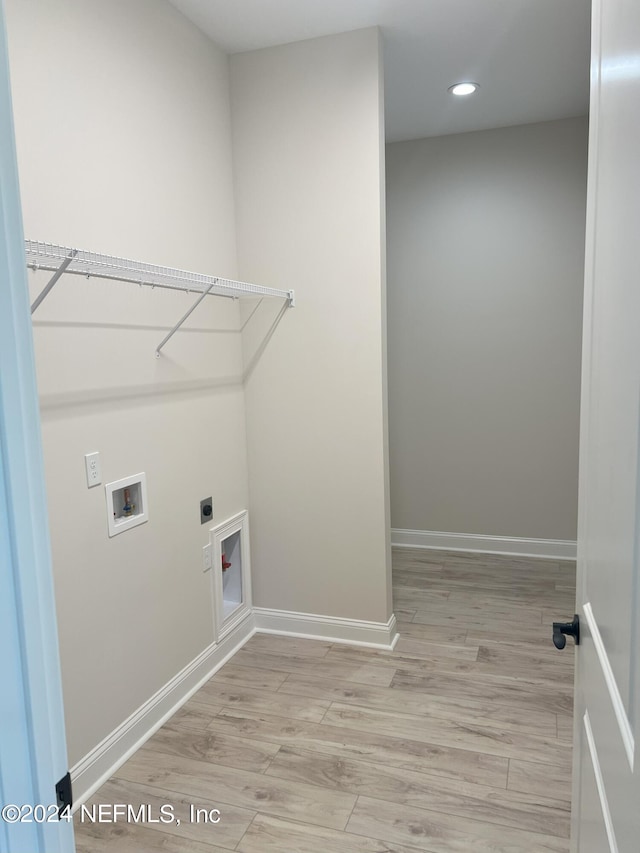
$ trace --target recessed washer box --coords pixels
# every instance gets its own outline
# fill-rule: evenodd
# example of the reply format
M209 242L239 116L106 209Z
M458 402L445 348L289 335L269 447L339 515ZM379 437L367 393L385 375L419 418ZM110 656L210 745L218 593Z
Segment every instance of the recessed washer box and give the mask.
M148 505L145 473L139 473L105 485L109 537L112 537L148 521Z

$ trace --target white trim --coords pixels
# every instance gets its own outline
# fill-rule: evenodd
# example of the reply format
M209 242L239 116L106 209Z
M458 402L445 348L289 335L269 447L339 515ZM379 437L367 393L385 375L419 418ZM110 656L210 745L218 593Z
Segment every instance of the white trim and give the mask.
M216 626L216 637L219 642L234 630L236 625L240 623L252 609L251 569L249 523L248 510L243 510L213 527L208 531L214 569L211 573L213 602ZM229 616L225 616L224 605L224 580L220 568L224 541L236 533L240 534L240 569L241 601Z
M392 546L399 548L417 548L503 554L510 555L562 560L576 560L576 542L572 540L561 540L505 537L402 529L392 529Z
M253 611L255 619L256 631L264 633L293 636L301 638L315 639L388 650L393 650L399 637L396 630L396 619L394 614L386 623L381 623L328 616L255 607Z
M584 604L583 611L602 671L618 725L631 771L633 772L634 766L635 740L628 717L599 629L590 602Z
M148 522L148 504L146 480L146 475L143 471L139 473L105 484L105 491L108 531L109 537L113 537L125 531L142 524ZM139 487L137 512L129 517L115 515L117 511L122 511L122 505L116 507L114 494L128 487Z
M611 853L618 853L618 847L608 802L603 778L588 711L585 711L583 720L585 732L592 764L605 827Z
M221 667L255 634L254 620L249 612L246 619L220 643L210 645L139 708L71 769L74 798L74 811L84 802L137 750Z

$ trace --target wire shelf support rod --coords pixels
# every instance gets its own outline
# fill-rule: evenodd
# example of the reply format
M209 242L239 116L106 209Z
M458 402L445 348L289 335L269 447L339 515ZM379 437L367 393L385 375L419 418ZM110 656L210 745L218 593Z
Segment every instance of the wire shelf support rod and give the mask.
M178 322L170 331L161 342L156 349L156 358L159 358L161 350L170 339L183 324L186 320L200 304L209 293L217 281L217 279L209 285L204 292L200 295L196 301L188 310Z
M60 278L65 272L77 254L77 250L71 249L47 284L31 305L31 313L32 315L47 296Z

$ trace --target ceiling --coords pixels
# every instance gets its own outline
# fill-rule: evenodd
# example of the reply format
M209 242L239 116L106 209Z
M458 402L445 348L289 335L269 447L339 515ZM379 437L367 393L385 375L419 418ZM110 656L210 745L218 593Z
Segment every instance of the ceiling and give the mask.
M380 26L385 46L385 104L387 141L396 141L583 115L588 112L590 0L169 0L227 53L242 52L372 26ZM480 84L479 92L467 98L457 98L446 92L448 87L459 80L471 80Z

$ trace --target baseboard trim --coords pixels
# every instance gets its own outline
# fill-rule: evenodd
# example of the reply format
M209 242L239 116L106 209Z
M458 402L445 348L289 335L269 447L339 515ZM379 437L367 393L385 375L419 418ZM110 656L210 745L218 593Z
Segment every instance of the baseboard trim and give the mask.
M483 553L490 553L563 560L576 560L577 542L569 540L560 540L504 537L401 529L391 529L392 547L403 548L419 548L439 550L467 551Z
M387 650L393 650L398 639L395 614L385 623L381 623L288 611L254 607L253 610L257 632L291 636L310 639L314 639Z
M75 811L138 749L222 666L252 637L256 630L253 617L250 611L244 620L219 643L210 645L139 708L71 769Z

